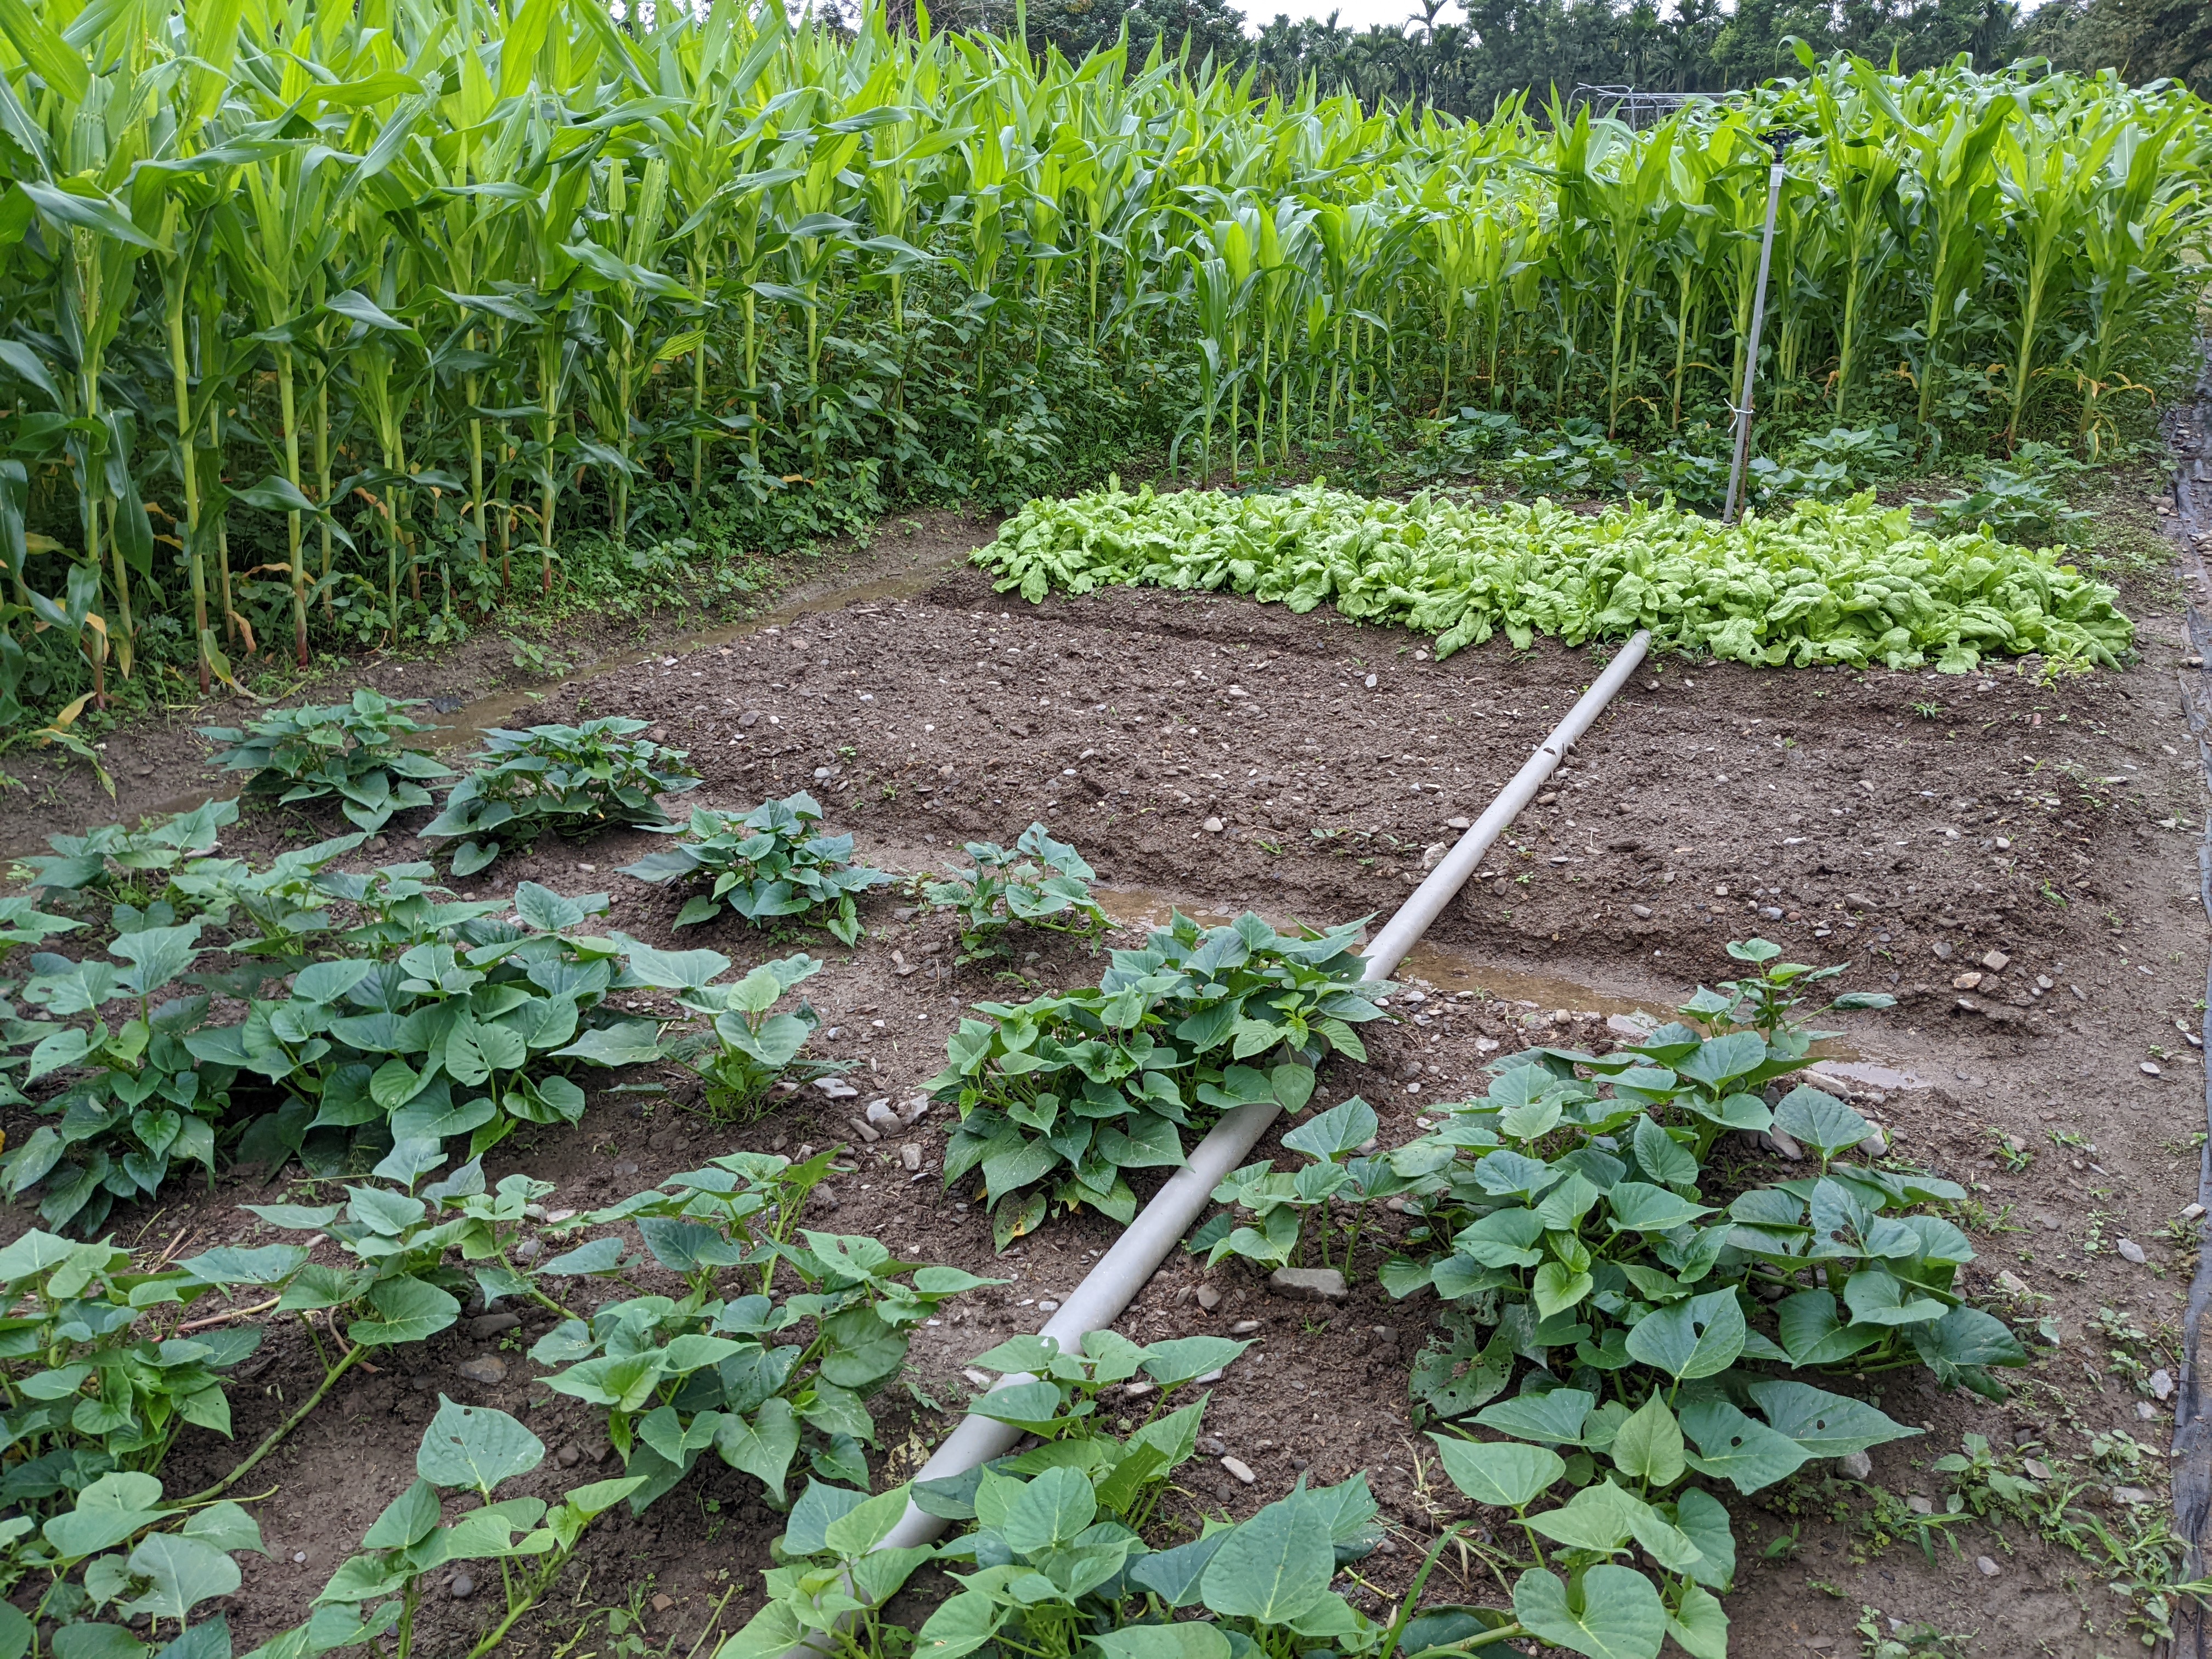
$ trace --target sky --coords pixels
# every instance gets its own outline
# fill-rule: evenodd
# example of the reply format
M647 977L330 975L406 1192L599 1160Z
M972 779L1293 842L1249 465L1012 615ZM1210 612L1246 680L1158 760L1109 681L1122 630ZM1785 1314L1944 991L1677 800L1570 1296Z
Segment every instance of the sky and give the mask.
M1358 32L1377 23L1395 26L1419 15L1409 0L1239 0L1249 27L1255 29L1280 13L1295 19L1325 19L1333 10L1338 14L1339 25ZM1455 4L1439 14L1439 21L1462 21L1465 14Z

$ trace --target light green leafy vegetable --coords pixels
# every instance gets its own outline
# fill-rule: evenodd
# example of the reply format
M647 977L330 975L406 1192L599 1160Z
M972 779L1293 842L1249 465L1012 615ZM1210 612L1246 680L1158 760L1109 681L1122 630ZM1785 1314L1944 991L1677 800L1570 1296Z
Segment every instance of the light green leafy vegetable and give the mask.
M1544 501L1483 507L1426 492L1405 501L1358 497L1316 483L1278 495L1125 492L1116 483L1066 501L1032 501L975 560L1033 603L1054 586L1079 593L1112 585L1234 591L1304 612L1327 602L1352 618L1398 624L1435 637L1439 658L1501 631L1523 648L1540 633L1577 644L1650 629L1656 646L1766 665L1833 663L1970 672L1984 656L2033 654L2116 667L2132 647L2134 625L2117 607L2115 592L2049 553L2002 543L1987 531L1939 537L1916 525L1909 508L1882 509L1866 494L1837 503L1801 501L1785 515L1724 526L1669 506L1630 502L1586 517Z

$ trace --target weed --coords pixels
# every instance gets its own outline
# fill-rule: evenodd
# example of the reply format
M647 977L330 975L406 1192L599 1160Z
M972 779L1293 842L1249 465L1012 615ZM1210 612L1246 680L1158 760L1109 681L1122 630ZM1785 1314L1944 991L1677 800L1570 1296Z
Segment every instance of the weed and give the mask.
M515 635L508 635L506 641L511 649L513 665L519 670L541 678L557 678L569 673L574 665L568 660L551 654L542 647ZM583 704L580 696L579 712L582 713Z
M2034 1153L2020 1138L1991 1127L1984 1132L1995 1142L1993 1152L2001 1166L2010 1173L2025 1172L2033 1164Z
M1877 1608L1865 1605L1855 1630L1862 1638L1861 1659L1966 1659L1976 1633L1948 1634L1933 1624L1885 1617Z

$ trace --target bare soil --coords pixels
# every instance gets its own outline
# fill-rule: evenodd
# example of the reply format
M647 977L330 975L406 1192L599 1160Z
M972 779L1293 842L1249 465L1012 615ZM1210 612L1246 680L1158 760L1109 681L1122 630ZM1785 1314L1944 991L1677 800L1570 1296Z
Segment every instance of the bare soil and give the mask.
M1946 1497L1929 1464L1973 1431L2074 1473L2111 1519L2162 1507L2172 1415L2148 1373L2175 1372L2201 1133L2203 920L2194 862L2205 787L2177 674L2191 653L2178 611L2141 611L2142 659L2126 672L2045 682L2004 664L1973 678L1647 663L1431 933L1367 1065L1333 1064L1322 1098L1364 1094L1401 1139L1431 1103L1479 1091L1486 1060L1533 1040L1604 1045L1611 1015L1658 1013L1733 968L1725 944L1758 934L1899 999L1891 1013L1841 1016L1826 1073L1887 1129L1896 1156L1972 1184L1973 1293L2056 1320L2060 1336L2004 1404L1937 1392L1913 1370L1878 1378L1882 1409L1929 1432L1877 1450L1867 1484L1822 1472L1739 1501L1735 1652L1854 1651L1862 1607L1971 1637L1978 1655L2115 1656L2138 1647L2103 1571L2006 1528L1957 1524L1931 1548L1870 1523L1878 1492ZM1590 681L1605 653L1495 643L1437 663L1406 635L1212 596L1118 592L1027 607L954 561L976 532L949 520L848 561L843 580L878 584L665 653L611 659L587 678L454 712L457 727L618 713L647 718L707 774L692 802L740 808L806 787L869 861L902 874L951 866L966 839L1007 840L1040 819L1097 866L1125 945L1170 906L1326 924L1388 913ZM1055 1222L1000 1258L972 1194L940 1188L941 1121L924 1120L919 1176L808 1089L742 1127L671 1101L601 1094L576 1129L518 1133L488 1161L556 1183L558 1205L605 1203L726 1150L853 1145L811 1221L1008 1281L957 1301L915 1340L909 1382L878 1396L881 1484L912 1472L967 1399L961 1367L1073 1286L1115 1230L1095 1216ZM1261 1341L1216 1389L1206 1431L1257 1476L1244 1486L1207 1456L1188 1467L1175 1519L1250 1511L1293 1483L1367 1471L1394 1534L1362 1568L1372 1606L1404 1588L1441 1524L1463 1512L1410 1417L1406 1370L1431 1329L1434 1306L1393 1303L1372 1282L1389 1218L1346 1305L1284 1302L1235 1263L1212 1274L1221 1304L1202 1308L1195 1261L1171 1259L1117 1327L1139 1340L1249 1325ZM561 1455L518 1489L555 1492L611 1455L589 1413L530 1382L535 1315L494 1343L451 1331L344 1383L250 1482L274 1560L252 1560L229 1613L241 1651L293 1621L412 1471L415 1445L441 1394L517 1413ZM871 897L856 950L811 933L820 1054L853 1061L865 1095L910 1095L942 1066L945 1038L969 1002L1095 981L1103 958L1060 940L1000 968L953 965L952 927L890 890ZM508 1637L514 1654L550 1656L594 1604L635 1600L656 1647L741 1624L780 1522L752 1482L711 1461L641 1518L602 1524L551 1603ZM540 846L460 886L612 891L616 927L665 944L681 897L611 873L657 842L644 834ZM254 1171L118 1224L151 1261L247 1234L238 1205L307 1189ZM313 1356L278 1329L232 1397L240 1445L265 1431L316 1376ZM129 809L176 793L204 751L179 727L114 738ZM456 1654L498 1611L486 1590L428 1605L427 1654ZM68 789L6 825L18 851L98 813ZM726 917L680 936L749 963L794 948ZM224 849L261 854L333 825L255 811ZM368 677L387 691L476 689L468 668L387 663ZM227 1469L232 1446L191 1429L171 1463L173 1491ZM1452 1555L1431 1594L1499 1601L1480 1558ZM2141 1387L2113 1371L2100 1309L2138 1328ZM2088 1462L2090 1437L2121 1429L2152 1452L2132 1473ZM507 1365L496 1387L462 1381L456 1367L489 1351ZM420 850L401 825L362 864ZM1743 1146L1747 1177L1773 1162Z
M787 552L766 562L763 583L750 593L698 594L676 587L645 596L636 615L562 609L549 622L526 617L518 625L526 633L552 630L541 647L547 671L523 667L508 634L487 630L447 647L322 657L302 675L276 655L240 662L240 673L259 683L285 682L284 703L340 701L364 685L391 697L424 700L417 717L444 721L461 738L471 728L521 714L550 684L584 681L646 659L662 647L712 636L715 630L849 599L856 587L899 585L917 572L943 569L994 532L996 520L937 510L890 520L871 535ZM131 719L98 744L114 788L112 799L88 767L56 749L19 750L7 757L0 778L10 811L0 818L0 856L43 851L48 834L79 832L87 824L165 814L235 789L240 779L206 766L210 747L198 728L241 725L272 706L268 698L242 691L204 702L165 704L158 711Z

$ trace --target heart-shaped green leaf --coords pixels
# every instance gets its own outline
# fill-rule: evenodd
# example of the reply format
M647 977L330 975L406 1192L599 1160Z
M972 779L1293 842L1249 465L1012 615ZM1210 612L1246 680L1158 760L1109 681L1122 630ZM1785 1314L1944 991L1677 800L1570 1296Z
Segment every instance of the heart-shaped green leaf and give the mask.
M493 1408L461 1406L441 1395L439 1409L423 1437L417 1456L418 1474L441 1487L470 1487L486 1496L502 1481L537 1468L545 1455L544 1443L515 1419Z
M1566 1466L1563 1459L1547 1449L1512 1442L1476 1442L1432 1431L1446 1474L1463 1493L1478 1504L1517 1510L1524 1507L1564 1476Z
M1639 1363L1657 1367L1681 1381L1717 1375L1735 1362L1743 1349L1747 1327L1734 1289L1707 1293L1656 1310L1639 1321L1629 1332L1626 1343L1630 1355Z
M1656 1659L1668 1632L1667 1613L1656 1591L1642 1575L1626 1567L1604 1562L1589 1569L1583 1577L1579 1605L1571 1605L1567 1585L1553 1574L1539 1569L1524 1572L1514 1585L1514 1611L1520 1622L1541 1640L1593 1659Z

